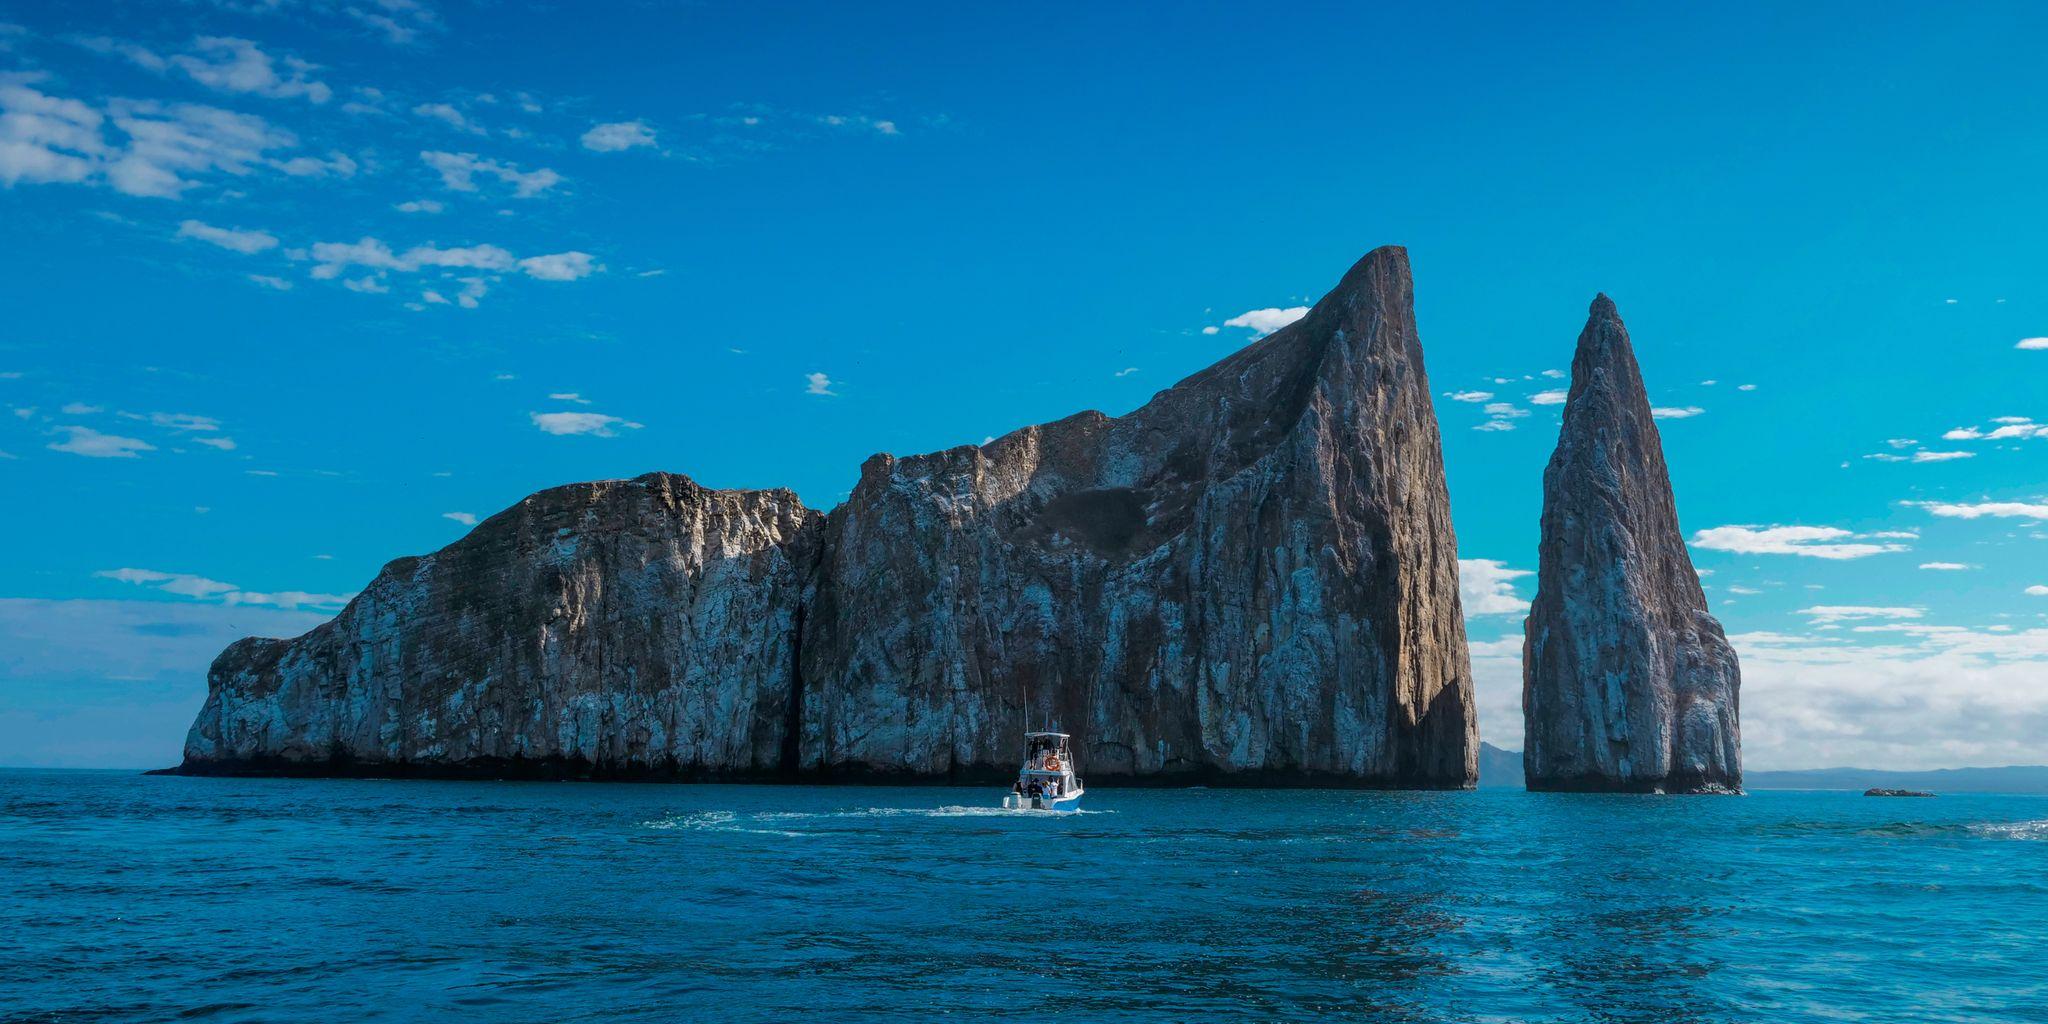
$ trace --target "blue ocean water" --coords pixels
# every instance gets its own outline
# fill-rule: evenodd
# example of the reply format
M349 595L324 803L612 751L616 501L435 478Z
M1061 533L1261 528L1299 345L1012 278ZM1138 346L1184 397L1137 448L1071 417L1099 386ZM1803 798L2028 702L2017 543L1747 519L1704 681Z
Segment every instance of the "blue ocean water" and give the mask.
M973 789L191 779L104 772L0 772L0 1021L712 1021L1004 1019L1143 1021L1337 1018L1376 1021L2048 1021L2048 797L1971 795L1905 801L1838 793L1761 792L1742 798L1232 790L1090 790L1091 811L1067 818L994 810L1001 791Z

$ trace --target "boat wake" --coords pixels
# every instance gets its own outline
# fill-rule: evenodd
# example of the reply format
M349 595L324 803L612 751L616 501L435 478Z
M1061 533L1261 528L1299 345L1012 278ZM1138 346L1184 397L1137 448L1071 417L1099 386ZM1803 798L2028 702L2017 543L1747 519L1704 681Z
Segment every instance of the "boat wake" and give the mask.
M794 831L789 827L803 823L829 824L836 821L885 818L1048 818L1053 816L1040 811L979 806L951 805L932 808L879 807L819 812L773 811L743 813L721 810L673 814L639 823L641 827L661 831L681 830L760 834L782 836L806 836L819 834L813 831ZM1059 813L1058 818L1115 814L1104 809Z

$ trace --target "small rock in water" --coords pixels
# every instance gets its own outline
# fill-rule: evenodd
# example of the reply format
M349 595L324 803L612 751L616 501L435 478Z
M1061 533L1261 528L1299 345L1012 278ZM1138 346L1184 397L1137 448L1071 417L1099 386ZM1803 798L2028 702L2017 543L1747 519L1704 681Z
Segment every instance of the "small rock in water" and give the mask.
M1904 789L1884 788L1869 788L1862 794L1867 797L1933 797L1937 794L1930 792Z

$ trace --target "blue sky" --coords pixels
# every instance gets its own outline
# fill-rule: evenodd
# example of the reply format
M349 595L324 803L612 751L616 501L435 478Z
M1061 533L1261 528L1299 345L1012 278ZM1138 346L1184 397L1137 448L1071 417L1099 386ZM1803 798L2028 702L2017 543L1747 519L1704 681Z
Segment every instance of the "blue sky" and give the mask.
M2048 428L2048 301L2039 7L1984 5L1921 15L1903 7L1462 6L1429 13L1317 6L1286 14L1182 4L1090 8L708 4L674 10L391 0L184 3L0 3L0 479L10 556L0 562L0 763L135 766L174 761L212 653L243 632L290 635L324 619L391 557L435 549L524 494L556 483L666 469L721 487L790 486L820 508L839 502L868 453L932 451L1092 407L1119 414L1253 338L1379 243L1407 244L1450 474L1487 740L1519 747L1518 633L1534 570L1541 469L1556 435L1558 378L1595 291L1617 299L1654 394L1685 526L1714 605L1743 653L1745 742L1751 767L2048 762Z

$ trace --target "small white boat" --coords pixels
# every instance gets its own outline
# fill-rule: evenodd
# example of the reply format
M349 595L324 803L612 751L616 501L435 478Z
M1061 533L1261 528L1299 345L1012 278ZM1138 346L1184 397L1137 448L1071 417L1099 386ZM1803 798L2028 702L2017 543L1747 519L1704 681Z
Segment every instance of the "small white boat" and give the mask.
M1053 732L1028 732L1026 736L1024 759L1018 780L1002 805L1007 809L1070 812L1079 810L1084 791L1082 780L1075 774L1073 757L1068 744L1069 734Z

